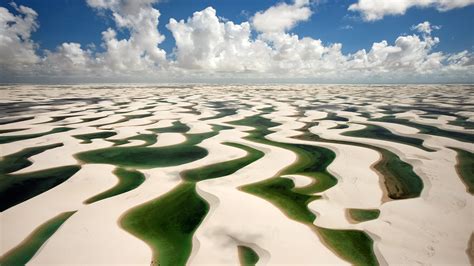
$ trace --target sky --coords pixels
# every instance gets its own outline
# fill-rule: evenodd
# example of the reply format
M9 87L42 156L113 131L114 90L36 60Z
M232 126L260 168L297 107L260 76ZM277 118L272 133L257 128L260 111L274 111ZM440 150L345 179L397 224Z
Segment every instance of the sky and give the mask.
M134 82L238 82L385 83L474 83L474 62L474 0L288 0L282 1L264 0L51 0L0 0L0 83L31 83Z

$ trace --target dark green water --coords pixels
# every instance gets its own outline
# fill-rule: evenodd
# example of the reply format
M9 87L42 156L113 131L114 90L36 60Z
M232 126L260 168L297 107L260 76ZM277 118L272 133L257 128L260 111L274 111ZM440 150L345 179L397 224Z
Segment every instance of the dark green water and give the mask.
M317 218L308 208L307 205L314 200L320 198L320 196L310 195L299 193L294 191L294 184L292 180L284 178L272 178L259 182L243 186L241 189L246 192L256 195L269 201L279 208L290 218L294 220L310 224Z
M239 255L240 265L245 266L252 266L256 265L259 260L259 256L258 255L254 250L249 247L241 245L238 246L238 251Z
M234 121L229 124L250 126L254 128L246 138L247 139L256 142L274 146L286 149L292 151L298 155L298 160L294 163L283 170L280 174L280 176L293 174L304 175L312 178L315 181L307 187L296 189L296 192L311 193L321 192L333 186L337 183L337 179L329 173L327 171L327 167L335 158L335 153L328 149L322 147L300 144L294 144L271 141L265 137L267 135L273 132L268 129L280 125L279 123L275 123L270 120L260 116L253 116L238 121Z
M349 127L347 124L339 124L335 126L331 128L328 129L345 129Z
M473 195L474 195L474 153L469 152L461 149L451 148L457 152L457 161L456 169L459 175L466 187L467 192L468 192Z
M118 168L113 172L119 179L119 183L113 187L107 190L84 201L84 203L88 204L118 195L132 190L136 188L140 185L145 181L145 176L141 173L135 170L129 170L122 168Z
M29 139L40 137L48 135L62 132L66 132L73 129L73 128L62 127L58 127L46 132L30 134L20 135L0 136L0 144L10 143L12 142Z
M449 121L448 124L462 127L466 129L474 129L474 122L466 120L469 118L458 116L455 120Z
M77 123L85 123L94 121L102 119L108 117L106 116L102 116L100 117L84 118L80 118L81 120L82 121Z
M190 127L185 124L184 124L179 121L174 121L176 122L173 122L172 126L168 127L152 129L147 129L149 130L156 133L185 133L189 131L190 129Z
M84 134L77 135L73 135L74 138L81 140L83 144L87 144L92 143L92 140L95 139L106 139L110 137L114 136L118 133L111 131L100 131L100 132Z
M36 253L41 247L60 227L68 218L72 216L76 212L64 212L53 218L44 223L34 230L26 239L13 249L8 252L1 257L0 258L0 265L10 266L21 265L25 265Z
M44 124L57 122L62 121L68 118L80 116L78 115L66 115L64 116L52 116L50 120L45 122L37 123L38 124Z
M357 230L338 230L319 227L315 226L317 231L322 238L324 242L340 256L354 265L379 265L379 264L373 252L373 240L365 232Z
M55 144L35 147L29 148L24 149L16 153L4 156L0 161L0 179L2 179L5 174L14 172L32 165L32 162L28 159L33 156L41 153L48 150L63 146L63 143L57 143Z
M17 129L4 129L0 130L0 134L2 134L21 131L28 129L29 128L19 128Z
M164 195L151 201L136 207L127 212L120 221L121 226L128 231L144 241L154 250L153 259L152 263L164 266L176 266L185 265L191 252L192 246L192 237L195 231L202 221L209 210L209 204L199 196L195 190L195 184L191 182L184 182Z
M235 143L223 143L223 144L244 150L248 153L246 156L232 160L208 165L201 167L188 170L182 172L181 175L184 180L189 181L196 182L208 179L211 179L229 175L259 159L264 156L264 153L262 152L247 146Z
M66 166L54 168L22 174L8 174L0 176L0 211L3 211L13 206L36 196L51 189L52 188L64 182L76 173L80 168L80 166L74 165Z
M349 215L354 221L358 222L362 222L376 219L378 218L380 214L380 210L376 209L349 209L347 210Z
M76 158L86 163L95 163L110 164L122 167L127 167L140 169L144 169L173 166L184 164L203 158L208 154L207 150L203 148L191 145L178 144L177 145L153 148L145 147L113 147L89 151L76 154Z
M328 120L344 122L348 122L350 120L344 117L339 116L334 113L330 112L332 113L328 113L327 117L326 117L320 120Z
M29 120L34 119L34 116L29 116L31 117L25 117L10 119L8 119L0 121L0 125L10 124L13 123L25 121Z
M224 108L222 109L218 109L218 114L214 115L215 116L204 118L199 119L203 121L217 119L233 115L237 113L237 109L233 108Z
M195 182L189 182L185 181L166 194L132 209L125 214L120 221L123 228L149 244L153 250L153 257L152 264L167 265L185 265L189 257L192 247L192 236L209 210L209 204L197 194L195 188ZM187 140L183 143L171 146L159 148L135 148L141 152L147 150L163 150L167 151L167 156L152 156L148 167L159 167L163 165L180 165L184 161L188 162L202 158L207 154L207 150L195 146L204 140L217 135L219 131L228 129L228 127L214 126L212 132L197 134L185 134ZM187 173L188 179L197 181L211 177L215 178L228 173L229 169L224 169L217 165L189 170ZM252 154L236 162L222 164L235 167L230 171L237 171L237 164L244 165L255 159L256 149ZM188 127L176 122L172 127L165 129L165 132L188 131ZM240 148L250 150L250 148L237 144L227 144ZM195 150L204 152L193 156Z
M413 122L406 119L396 118L392 116L386 116L384 117L370 120L375 121L394 123L403 125L415 128L419 130L421 134L425 134L443 137L449 138L464 142L474 143L474 134L463 133L461 132L450 131L438 128L434 126L426 125Z
M293 138L310 141L322 142L357 146L371 149L379 152L382 158L374 166L375 170L379 172L384 179L384 184L387 190L388 195L387 196L392 199L403 199L419 197L423 189L423 183L421 178L413 171L413 167L409 164L403 161L394 153L379 147L361 143L349 141L331 140L322 138L317 135L313 134L306 130L303 134Z
M413 146L423 150L431 152L436 151L422 145L424 141L420 139L397 135L392 133L388 130L382 127L374 125L366 125L366 128L354 131L347 131L342 133L342 135L347 136L364 138L384 140Z
M108 139L109 142L113 142L114 146L118 146L130 143L131 140L137 140L144 141L144 143L140 145L133 147L145 147L150 146L156 143L158 138L159 137L155 134L141 134L129 137L128 137L124 139Z
M301 174L312 178L316 181L306 187L295 189L293 181L289 179L277 176L260 182L246 185L240 188L242 190L255 195L267 200L272 203L290 218L307 225L321 237L324 239L325 243L339 255L346 260L356 265L378 265L373 249L373 241L365 232L356 230L338 230L322 228L312 225L316 217L309 209L307 205L313 200L317 200L319 196L312 194L323 191L331 187L337 183L337 179L327 172L326 168L335 159L335 154L330 150L325 148L309 145L281 143L272 141L265 138L265 136L271 133L269 128L280 125L262 116L256 115L257 116L248 117L241 120L230 122L230 124L243 125L253 127L246 139L257 142L287 149L295 152L298 156L298 161L284 169L280 175Z

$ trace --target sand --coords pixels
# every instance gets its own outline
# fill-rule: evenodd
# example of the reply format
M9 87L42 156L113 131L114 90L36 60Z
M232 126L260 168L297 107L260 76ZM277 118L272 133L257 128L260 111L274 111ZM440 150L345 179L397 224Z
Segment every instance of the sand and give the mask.
M416 110L415 96L423 98L427 104L440 102L435 95L444 89L447 96L459 93L448 88L421 86L415 88L370 88L362 86L284 86L195 86L191 88L158 88L146 85L116 85L98 89L91 84L72 87L19 86L1 91L0 103L35 98L38 105L21 112L13 113L10 118L36 116L30 120L0 125L0 130L28 128L22 131L0 134L10 136L46 132L56 127L67 126L73 130L0 145L1 156L9 155L30 147L59 143L64 145L30 157L33 164L13 174L25 173L68 165L81 165L82 169L62 184L0 213L1 237L0 254L4 254L20 243L38 226L62 212L76 211L40 249L29 263L33 265L70 264L130 264L149 265L153 252L147 244L120 227L119 220L130 209L165 194L182 182L179 175L182 171L243 157L247 152L222 143L232 142L248 146L263 152L265 156L229 175L196 183L197 193L210 204L210 211L194 234L192 253L188 261L190 265L238 265L237 245L244 245L252 248L260 257L259 265L278 265L349 264L324 244L308 226L290 219L274 205L260 197L241 191L239 187L271 178L297 159L297 155L286 149L246 140L250 126L235 126L197 144L209 152L206 157L183 165L150 169L137 169L146 176L145 182L131 191L85 205L85 200L114 186L119 181L113 173L115 166L103 164L82 164L73 156L80 152L110 147L114 144L101 138L86 144L72 136L106 130L118 133L108 139L118 140L141 134L151 134L150 129L170 127L177 120L191 128L187 133L159 133L154 148L184 143L187 134L209 133L215 125L230 126L229 122L265 112L263 116L279 123L267 137L272 141L320 146L332 150L337 155L327 170L339 180L336 185L318 194L322 197L307 206L317 217L313 224L326 228L363 230L374 240L374 251L380 264L470 264L467 252L473 230L474 202L456 171L456 153L449 146L474 152L474 144L458 141L452 138L421 134L414 128L393 123L369 121L363 114L368 112L375 118L387 115L385 106L400 106L414 109L395 113L396 117L449 130L470 134L474 131L447 124L459 114L474 119L473 112L461 109L451 115L441 115L436 119L422 118L426 111ZM308 130L324 138L368 144L389 150L411 165L424 182L424 188L420 197L402 200L387 200L382 177L372 167L382 158L376 150L357 146L299 140L291 137L301 134L299 129L312 122L319 122ZM411 146L384 140L345 136L341 133L365 128L364 123L383 127L395 134L424 140L424 146L436 150L430 152ZM346 216L347 208L380 209L380 218L356 224ZM310 178L302 175L286 175L300 188L312 183ZM236 108L236 114L211 120L223 108ZM74 97L88 99L93 95L99 99L57 102L49 100ZM152 115L114 124L129 115ZM79 115L55 122L49 122L52 116ZM455 102L443 103L442 108L459 108ZM334 114L350 121L325 120ZM143 145L144 141L132 140L124 146ZM81 118L100 118L89 122L82 122ZM345 123L349 128L333 129ZM357 111L346 109L357 106Z

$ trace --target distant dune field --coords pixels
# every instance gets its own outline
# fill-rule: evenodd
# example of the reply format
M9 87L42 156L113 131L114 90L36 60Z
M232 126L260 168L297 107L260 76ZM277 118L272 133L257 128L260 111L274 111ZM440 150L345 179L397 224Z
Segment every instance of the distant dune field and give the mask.
M350 264L358 265L474 264L474 86L470 85L225 85L156 86L146 85L85 85L65 86L28 85L6 86L0 87L0 265L107 264L181 265L287 265Z

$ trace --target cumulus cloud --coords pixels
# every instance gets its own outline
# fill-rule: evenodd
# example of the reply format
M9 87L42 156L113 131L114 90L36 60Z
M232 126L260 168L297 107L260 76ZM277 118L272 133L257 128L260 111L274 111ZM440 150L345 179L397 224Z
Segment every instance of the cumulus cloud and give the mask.
M29 66L38 62L40 59L36 54L36 45L30 38L32 33L38 28L37 18L37 14L33 9L23 6L17 6L16 4L12 4L13 8L20 14L14 15L7 9L3 7L0 7L0 71L5 73L26 71Z
M335 71L338 67L342 65L346 58L341 51L342 45L338 43L325 46L322 41L307 37L301 38L297 34L281 33L267 33L259 36L259 38L270 44L272 48L271 67L268 72L280 75L289 75L297 77L326 75Z
M258 40L251 40L251 32L250 25L247 21L240 24L235 24L230 21L222 21L216 14L216 10L211 7L209 7L201 11L195 13L187 21L171 19L167 27L171 31L176 42L175 55L176 53L176 60L174 66L190 69L198 69L222 71L235 71L239 72L254 71L258 72L263 71L268 67L270 53L270 49L265 42Z
M103 62L114 71L119 71L131 69L135 71L144 71L158 66L166 61L166 52L157 46L164 41L164 36L159 32L157 28L159 21L160 12L151 5L157 0L87 0L88 5L99 10L110 10L118 28L125 28L129 30L130 34L130 38L120 40L116 39L116 31L110 28L102 33L105 48L107 52L99 56L99 60Z
M267 32L280 32L287 31L291 29L296 26L298 22L302 21L306 21L311 17L312 12L309 6L310 3L309 0L295 0L293 4L291 5L284 3L277 4L276 6L273 6L262 12L258 12L253 16L252 20L252 24L257 31L266 33Z
M319 72L323 73L337 68L337 64L345 59L341 52L342 44L333 44L326 47L321 41L310 38L300 38L299 36L281 31L269 31L259 34L255 40L251 38L251 25L247 22L238 24L220 19L213 8L209 7L193 14L194 15L186 20L177 21L172 18L166 27L171 31L176 42L175 54L177 59L172 62L172 66L193 71L198 70L198 73L206 72L233 73L256 73L268 76L277 76L293 74L298 75L313 74ZM309 2L301 1L294 5L303 5Z
M141 81L180 80L184 77L194 78L224 78L291 79L300 78L331 82L434 81L436 77L442 81L459 81L472 80L471 74L474 69L474 55L468 51L451 54L433 51L440 40L431 33L440 27L426 21L411 27L413 34L400 36L391 41L385 40L373 43L369 50L363 49L350 54L343 54L341 43L325 43L321 40L302 36L289 32L298 22L308 19L311 14L310 3L306 0L298 0L290 4L281 3L257 14L249 21L238 24L218 16L217 11L212 7L196 12L186 19L181 20L171 19L165 27L171 32L176 44L169 59L159 45L165 39L157 29L160 12L152 6L155 0L134 1L130 0L87 0L91 7L113 18L116 25L102 32L102 51L96 51L93 47L85 48L81 44L68 42L62 44L54 51L45 50L40 53L38 46L31 39L31 35L38 27L36 12L26 7L13 5L18 14L14 15L4 8L0 8L0 71L10 76L47 77L68 77L72 80L79 81L89 78L108 81L127 80ZM256 22L269 14L286 9L305 10L306 16L296 18L285 16L273 27ZM116 30L125 29L131 34L126 38L118 39Z
M350 68L361 69L385 73L403 72L424 73L429 73L441 69L446 58L446 56L439 52L432 52L433 47L439 43L439 38L430 36L432 30L439 27L433 26L427 21L412 27L413 30L423 33L422 37L415 34L404 36L399 36L395 41L393 45L389 45L387 41L378 42L373 44L369 52L361 50L354 54L349 62Z
M166 52L158 46L165 38L158 30L160 12L151 5L157 0L86 0L89 6L101 12L110 12L118 30L124 29L128 30L130 37L121 39L117 38L116 29L110 28L102 32L102 45L104 52L96 52L90 49L85 49L78 43L64 43L58 46L55 51L45 51L45 56L39 60L42 67L32 66L39 75L65 75L82 77L88 75L92 76L107 77L142 75L152 75L167 65ZM31 30L36 29L32 23Z
M42 74L47 74L54 75L58 73L63 73L67 75L74 75L77 73L89 73L93 70L94 61L92 57L92 52L89 50L83 50L79 43L64 43L59 46L55 52L47 51L45 52L46 56L42 59Z
M420 36L416 34L400 36L391 44L387 41L375 42L369 51L363 49L351 54L342 54L342 44L338 43L330 44L325 44L320 40L279 31L275 32L264 32L259 34L256 39L251 39L251 30L247 22L237 25L230 21L225 22L219 19L213 7L195 13L186 20L177 21L172 18L167 26L172 33L176 41L175 55L177 59L170 64L174 67L186 71L190 75L197 73L201 75L205 72L222 74L226 72L233 74L252 72L259 76L272 77L319 78L343 79L350 77L369 77L374 74L388 76L417 74L422 75L433 73L440 71L456 61L460 65L455 59L448 60L449 55L431 51L439 42L439 38L431 36L431 31L439 27L426 22L413 26L412 29L423 34ZM458 55L462 59L468 55Z
M452 9L459 8L474 4L474 0L395 0L391 1L371 0L358 0L358 2L350 5L348 9L352 11L360 12L364 20L369 21L379 20L388 15L403 15L409 8L416 7L422 8L433 7L440 11L447 11Z
M399 36L393 45L389 45L387 41L378 42L373 44L369 52L362 50L355 53L348 62L350 69L359 69L385 73L405 71L417 73L424 73L432 71L442 67L442 61L446 58L440 53L430 53L432 47L440 40L428 36L423 39L416 35Z

